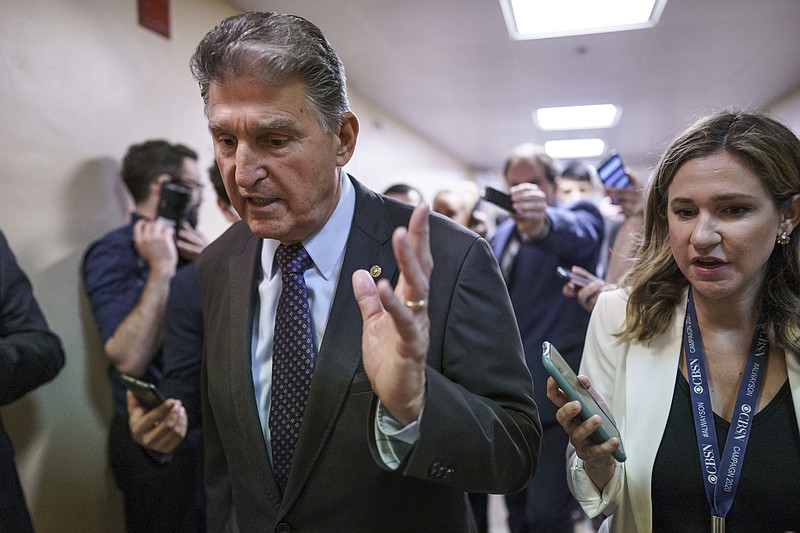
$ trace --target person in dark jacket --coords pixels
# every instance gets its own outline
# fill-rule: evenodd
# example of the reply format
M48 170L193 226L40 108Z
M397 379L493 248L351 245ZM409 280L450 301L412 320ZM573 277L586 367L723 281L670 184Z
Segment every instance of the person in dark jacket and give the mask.
M0 405L7 405L54 378L63 366L65 359L60 339L50 330L35 298L28 278L18 265L4 235L0 231ZM33 532L33 527L15 465L13 447L0 418L0 531L22 533Z

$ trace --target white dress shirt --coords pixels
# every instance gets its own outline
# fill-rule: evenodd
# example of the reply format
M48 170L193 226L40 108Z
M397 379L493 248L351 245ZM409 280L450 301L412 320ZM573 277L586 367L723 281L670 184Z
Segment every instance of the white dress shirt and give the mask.
M341 272L347 240L350 232L355 206L355 189L345 173L341 171L341 196L337 206L324 226L316 233L302 243L314 263L304 274L309 298L315 354L319 353ZM272 461L271 435L268 421L271 399L273 342L275 319L282 283L275 255L280 241L264 238L261 252L262 278L258 286L259 300L254 318L252 340L252 374L259 417L269 456ZM376 436L380 455L389 468L396 469L418 437L418 419L404 428L381 407L375 425Z
M343 262L345 247L350 230L355 206L355 191L349 179L341 172L341 195L339 203L324 226L316 233L302 243L314 263L304 274L309 296L315 354L318 354L324 335ZM264 238L261 253L263 276L258 286L259 302L254 318L252 341L252 374L261 425L266 443L271 443L268 415L271 404L272 360L275 317L282 286L280 270L275 260L275 253L281 242ZM271 457L271 445L268 449Z

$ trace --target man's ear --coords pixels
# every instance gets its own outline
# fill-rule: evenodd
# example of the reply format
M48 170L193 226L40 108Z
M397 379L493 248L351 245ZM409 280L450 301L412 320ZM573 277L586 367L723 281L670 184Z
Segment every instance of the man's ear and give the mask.
M353 113L349 112L344 116L336 134L338 138L339 144L336 154L337 167L344 167L353 155L359 130L359 123L357 118Z
M150 197L159 197L163 183L172 179L172 175L165 173L161 173L150 185Z
M151 186L155 187L159 189L160 189L164 182L170 181L172 178L171 174L166 173L162 173L152 182Z

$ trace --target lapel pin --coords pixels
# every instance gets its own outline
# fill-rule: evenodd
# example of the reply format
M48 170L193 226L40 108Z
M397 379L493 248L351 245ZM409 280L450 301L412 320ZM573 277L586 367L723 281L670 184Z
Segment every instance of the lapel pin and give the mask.
M369 271L372 277L374 278L378 278L381 274L382 270L380 266L376 265L374 265L370 267Z

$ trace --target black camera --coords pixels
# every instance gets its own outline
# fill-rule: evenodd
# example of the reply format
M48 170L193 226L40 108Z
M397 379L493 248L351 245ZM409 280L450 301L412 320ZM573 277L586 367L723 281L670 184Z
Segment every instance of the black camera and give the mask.
M197 221L197 206L192 206L192 201L194 194L194 189L190 186L176 179L173 179L163 183L161 190L157 215L162 218L172 222L178 229L184 221L188 221L192 227L196 227Z

